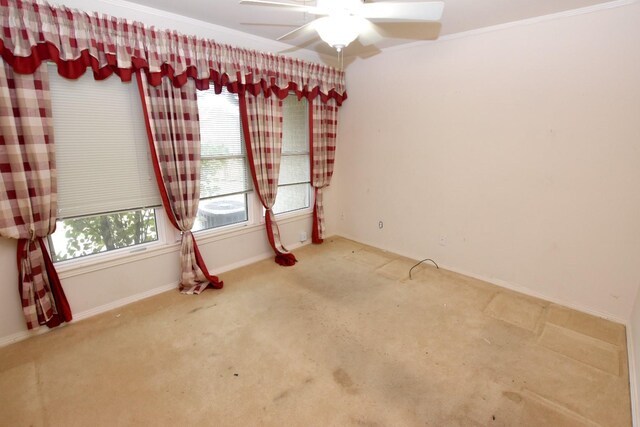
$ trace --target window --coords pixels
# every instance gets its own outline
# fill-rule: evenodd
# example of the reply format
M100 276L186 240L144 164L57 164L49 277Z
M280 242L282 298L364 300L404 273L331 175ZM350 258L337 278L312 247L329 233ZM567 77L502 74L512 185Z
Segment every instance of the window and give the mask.
M135 83L123 83L116 77L97 82L89 72L77 80L67 80L51 71L50 80L58 178L58 221L56 231L49 239L53 261L61 261L157 241L158 231L155 208L161 204L151 163L143 114Z
M277 197L273 209L274 213L279 214L307 208L310 206L310 165L308 131L308 103L306 99L298 100L296 96L290 95L283 102L283 142L278 191Z
M158 240L158 235L155 209L138 209L129 211L58 220L56 232L50 236L49 243L54 250L52 255L54 262L80 257L151 242Z
M242 135L238 95L229 93L225 88L219 95L212 89L197 92L201 137L201 189L199 209L193 231L215 228L248 221L248 204L247 195L251 190L251 180L249 175L246 152Z

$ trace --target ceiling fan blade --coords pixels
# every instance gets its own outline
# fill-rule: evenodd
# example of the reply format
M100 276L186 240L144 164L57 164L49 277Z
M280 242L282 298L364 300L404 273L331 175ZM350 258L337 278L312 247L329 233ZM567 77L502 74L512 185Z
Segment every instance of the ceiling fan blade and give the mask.
M254 22L240 22L239 24L243 26L265 27L274 27L293 28L298 27L298 25L292 24L276 23Z
M294 52L304 49L307 49L311 46L318 43L317 40L312 39L308 39L295 44L290 47L286 49L281 50L277 53L284 54Z
M365 48L357 53L357 57L364 59L374 56L382 52L382 50L378 48L373 45L368 45L370 46L365 46Z
M409 40L413 40L417 41L422 40L436 40L439 36L442 26L440 22L382 22L375 24L378 34L385 39Z
M384 37L378 30L377 25L365 19L362 19L362 28L360 33L358 37L359 42L364 46L374 45L384 39Z
M277 38L278 41L284 40L292 37L292 35L297 34L296 37L312 33L316 34L313 26L314 20L296 28L289 32Z
M388 2L366 3L361 5L358 12L363 17L377 22L402 21L410 22L433 21L437 21L441 19L444 7L444 2L440 1L427 1L425 2L396 2L392 3Z
M317 7L300 4L278 2L263 0L240 0L239 3L242 4L262 6L272 6L286 8L291 8L315 15L324 15L328 14L328 11Z

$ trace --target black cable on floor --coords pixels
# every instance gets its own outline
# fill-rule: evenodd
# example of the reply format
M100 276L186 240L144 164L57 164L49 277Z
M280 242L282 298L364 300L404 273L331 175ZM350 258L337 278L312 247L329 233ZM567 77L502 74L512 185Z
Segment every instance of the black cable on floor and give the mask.
M420 261L412 267L411 268L409 272L410 279L411 281L412 277L411 274L413 269L421 264L426 261L430 261L431 262L435 265L438 270L439 268L439 267L437 263L433 260L428 258Z

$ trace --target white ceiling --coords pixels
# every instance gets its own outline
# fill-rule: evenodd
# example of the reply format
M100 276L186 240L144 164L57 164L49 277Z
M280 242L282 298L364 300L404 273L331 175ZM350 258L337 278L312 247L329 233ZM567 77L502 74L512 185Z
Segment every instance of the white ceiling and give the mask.
M377 49L420 40L432 40L438 37L505 23L546 15L608 2L601 0L444 0L445 5L443 18L441 24L430 23L424 24L385 24L386 39L374 47L364 47L356 41L345 50L345 56L376 54ZM296 27L315 18L303 13L286 9L258 6L242 5L236 0L130 0L131 2L167 11L274 40ZM297 39L285 41L294 46L291 50L295 50L301 47L321 53L332 54L332 49L316 39ZM316 4L311 0L284 0L284 2L307 4Z

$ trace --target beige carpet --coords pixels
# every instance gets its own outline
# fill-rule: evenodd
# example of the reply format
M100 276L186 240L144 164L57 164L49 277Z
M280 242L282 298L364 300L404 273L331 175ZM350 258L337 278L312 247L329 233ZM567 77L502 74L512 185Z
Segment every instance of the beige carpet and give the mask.
M0 426L255 426L597 426L630 426L631 422L625 332L623 326L493 286L480 281L425 265L415 269L412 281L407 274L414 261L335 237L321 246L308 246L295 252L300 262L293 268L281 268L269 260L222 275L226 285L222 291L208 291L199 296L185 296L173 291L0 349Z

